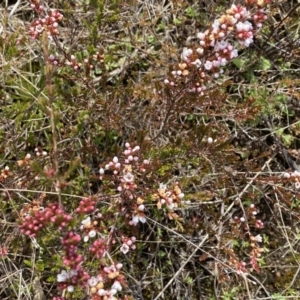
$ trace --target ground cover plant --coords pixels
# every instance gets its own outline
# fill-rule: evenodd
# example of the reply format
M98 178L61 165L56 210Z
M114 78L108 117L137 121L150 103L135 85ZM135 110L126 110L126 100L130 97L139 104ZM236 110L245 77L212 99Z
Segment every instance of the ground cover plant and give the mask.
M296 1L247 0L243 1L107 1L103 0L71 1L8 0L1 4L0 51L1 78L0 87L0 225L0 299L90 299L94 300L139 299L298 299L300 295L299 270L299 191L300 187L299 146L299 22L300 4Z

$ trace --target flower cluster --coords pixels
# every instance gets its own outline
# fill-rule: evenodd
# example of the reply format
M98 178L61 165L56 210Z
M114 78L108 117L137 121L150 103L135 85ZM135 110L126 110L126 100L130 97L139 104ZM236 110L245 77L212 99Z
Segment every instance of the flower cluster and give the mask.
M0 178L0 182L4 181L4 180L13 175L13 173L11 172L9 167L7 166L5 166L1 171Z
M250 263L252 268L258 272L259 270L258 262L257 261L264 249L259 246L258 243L260 243L264 240L260 234L256 235L255 236L251 233L249 224L253 224L256 229L260 229L264 227L264 225L262 221L258 219L256 219L256 217L258 213L257 209L253 203L252 203L245 212L247 216L241 217L234 216L234 222L239 225L238 226L242 225L242 227L241 227L246 233L249 237L250 243L250 245L252 249L249 256L250 256ZM245 270L246 264L245 264L237 266L237 270L240 272L246 272ZM243 238L244 234L242 234Z
M65 251L65 255L63 259L63 263L67 266L76 269L78 268L83 259L82 255L77 254L77 249L79 242L80 244L81 239L80 235L75 233L71 231L69 231L63 239L62 237L61 244L62 244Z
M42 15L43 10L44 12L44 7L41 5L39 0L32 0L31 3L31 8L36 11L39 15L39 18L33 21L30 25L29 30L29 34L32 38L33 39L38 39L44 31L46 32L48 36L55 36L59 34L58 27L58 22L62 20L63 19L63 15L57 10L50 10L47 15L43 16Z
M255 227L259 229L262 228L263 228L264 225L262 221L256 219L257 211L257 210L254 204L252 203L249 207L247 211L246 211L248 219L248 221L250 221L254 222ZM243 224L246 222L246 218L244 217L239 217L235 216L234 219L235 223L239 224ZM249 229L247 224L243 227L247 230Z
M122 239L122 243L123 243L120 249L123 254L129 253L128 252L130 249L135 251L136 247L134 244L136 240L136 236L135 238L134 236L130 238L122 236L121 239Z
M262 7L268 4L271 4L273 0L245 0L246 5L251 5L249 6L256 5L259 7Z
M157 206L160 210L163 206L165 206L170 210L172 210L178 207L178 206L181 202L184 196L184 195L178 185L176 182L172 190L167 188L167 186L163 184L160 184L160 186L156 193L152 196L153 201L157 201Z
M106 163L105 168L100 168L99 172L100 174L100 180L103 180L106 173L112 173L114 182L116 186L117 191L121 193L120 202L125 201L131 204L131 216L132 220L128 223L135 226L139 221L145 223L146 221L144 210L145 210L144 200L140 197L137 197L136 191L138 187L136 181L136 177L146 172L146 167L150 164L149 160L144 160L140 163L140 158L138 155L140 148L139 146L131 147L129 143L124 144L126 148L123 153L123 157L119 159L116 155L107 165Z
M86 286L87 282L90 277L90 275L83 269L81 265L84 259L82 255L78 253L78 246L81 240L81 236L71 231L69 231L61 241L65 254L63 257L63 263L70 268L70 271L63 270L60 274L57 275L57 280L59 284L59 289L65 289L69 292L73 292L76 286Z
M67 226L67 225L73 218L65 212L59 205L58 203L52 203L46 208L40 207L38 211L29 212L29 214L23 218L22 223L20 226L20 231L25 234L29 236L35 237L40 230L49 224L55 225L59 230Z
M56 56L58 55L51 54L48 59L49 63L53 65L54 66L60 67L65 66L69 67L76 71L81 70L83 69L84 71L85 76L88 77L91 75L91 71L98 67L104 62L104 56L98 52L95 53L97 54L92 55L87 58L84 59L83 62L79 62L76 57L72 55L65 60L61 60Z
M86 286L88 281L90 278L89 274L85 272L82 268L78 267L80 268L74 269L72 269L68 271L64 270L60 273L57 276L57 281L59 284L59 288L63 290L66 289L68 292L73 293L76 285ZM55 299L60 299L61 298L57 298Z
M236 264L236 268L237 274L240 274L247 273L247 271L246 267L247 263L243 261L242 262L238 261Z
M123 276L120 272L121 267L122 269L122 263L114 264L109 266L105 266L101 267L101 269L97 277L92 277L88 280L88 284L90 288L90 292L92 296L91 300L116 300L120 298L116 297L117 293L121 291L123 287L126 283Z
M136 146L132 149L129 143L126 143L125 146L126 148L123 153L125 157L124 158L123 165L120 161L119 158L115 156L109 163L105 165L105 169L101 168L100 169L99 171L100 175L104 175L105 174L105 170L112 170L114 175L118 175L123 168L121 167L124 166L128 166L138 162L139 161L139 157L137 154L140 149L140 146ZM129 174L128 170L125 168L123 179L123 182L132 182L135 178ZM144 160L142 164L140 165L139 166L139 170L143 172L147 171L146 170L146 166L150 164L149 160ZM102 179L102 176L99 178Z
M89 249L89 250L96 258L100 258L104 256L104 255L108 249L107 241L103 239L99 239L95 241L94 241L92 245Z
M259 272L259 269L258 260L261 256L261 253L265 251L262 247L260 247L258 243L262 243L263 241L263 239L261 235L260 234L255 236L254 236L249 233L250 237L250 241L251 251L249 255L250 257L250 263L252 268L258 272Z
M292 172L286 172L283 174L283 178L294 183L296 189L299 189L300 187L300 172L296 170Z
M80 202L78 208L76 210L77 213L80 214L86 214L94 211L95 207L95 203L96 203L92 196L88 196L90 197L83 198Z
M82 63L78 62L75 56L73 55L71 55L69 60L66 61L65 64L70 67L76 71L80 68L82 67Z
M31 154L28 153L25 157L24 159L20 160L17 161L18 166L29 166L30 164L31 158Z
M41 149L37 147L36 149L35 147L35 152L36 156L47 156L48 153L46 151L42 150Z
M129 222L130 225L136 226L139 222L144 223L146 222L146 216L144 212L145 210L144 200L140 197L138 197L135 204L134 203L133 209L132 218Z
M4 246L0 246L0 258L1 258L5 257L8 253L8 251L7 247L3 245Z
M31 9L35 11L39 14L43 12L44 8L44 6L40 4L40 0L31 0L31 4L30 5Z
M178 64L178 69L171 72L171 77L164 80L165 84L171 87L175 86L178 79L181 83L184 78L189 92L196 92L202 95L207 88L207 84L214 78L218 78L223 72L223 68L229 61L238 56L238 50L236 43L241 47L248 47L253 41L255 30L252 24L253 22L258 30L262 25L262 22L267 18L264 9L258 3L254 3L254 12L252 13L243 6L234 4L228 9L224 15L214 21L210 29L196 34L199 40L199 44L189 48L184 48L181 56L182 62ZM264 4L267 2L260 1Z
M89 216L81 222L82 226L81 224L80 228L83 232L84 230L85 235L84 236L84 242L88 242L90 238L94 238L96 235L97 234L96 227L98 224L98 222L96 221L92 222L91 219L91 217Z

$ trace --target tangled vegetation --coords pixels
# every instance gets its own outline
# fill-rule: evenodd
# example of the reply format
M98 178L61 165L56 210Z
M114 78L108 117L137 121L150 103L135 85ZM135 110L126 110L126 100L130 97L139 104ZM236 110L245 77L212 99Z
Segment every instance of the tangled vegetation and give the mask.
M81 1L5 0L0 7L0 63L2 74L0 81L0 299L52 300L85 299L97 300L220 299L300 299L299 271L300 173L299 161L300 133L299 23L300 1L282 0L243 0L233 2L218 0L186 1L91 0Z

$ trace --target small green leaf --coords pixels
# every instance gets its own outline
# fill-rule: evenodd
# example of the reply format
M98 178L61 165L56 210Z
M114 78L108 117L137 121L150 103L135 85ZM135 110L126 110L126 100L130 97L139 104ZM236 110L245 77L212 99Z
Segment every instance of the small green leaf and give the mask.
M182 23L179 19L175 18L174 17L173 21L175 25L180 25Z
M193 7L189 6L185 11L186 15L191 18L193 18L197 16L197 12Z
M232 60L235 66L240 69L244 66L245 62L243 59L239 58L235 58Z
M28 266L28 267L32 267L32 262L29 260L24 260L24 264Z
M265 71L270 69L271 67L271 63L268 59L262 58L261 59L259 63L259 69Z
M159 257L162 258L167 255L166 254L164 251L159 251L158 254Z

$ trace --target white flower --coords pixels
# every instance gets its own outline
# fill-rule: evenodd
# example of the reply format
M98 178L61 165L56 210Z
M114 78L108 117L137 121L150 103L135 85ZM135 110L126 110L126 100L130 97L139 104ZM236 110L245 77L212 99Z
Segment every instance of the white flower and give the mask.
M293 177L300 177L300 172L299 171L295 171L290 175Z
M91 223L91 217L87 217L87 218L81 221L81 224L85 227L89 226Z
M91 287L96 286L99 281L96 277L92 276L88 281L88 285Z
M236 25L236 29L238 32L241 31L249 31L253 29L253 28L252 24L248 21L244 21L246 22L238 22Z
M103 289L99 289L98 291L98 295L101 296L105 296L106 295L106 291Z
M251 43L252 45L253 41L253 38L252 37L250 38L246 38L248 39L244 40L244 44L243 42L244 46L249 47Z
M215 20L212 25L213 31L213 32L219 29L220 25L220 24L219 20Z
M184 197L184 193L181 193L177 196L181 199L185 198Z
M124 243L121 247L120 250L123 254L129 253L128 252L129 250L129 246L128 245Z
M139 220L141 223L145 223L146 222L146 218L144 217L139 216Z
M210 70L211 69L213 64L212 63L211 61L206 61L205 65L204 65L206 70Z
M186 47L184 47L181 55L181 59L186 61L187 59L188 61L188 57L193 53L193 50Z
M71 278L78 275L78 271L73 269L72 268L69 272L69 274L70 278Z
M143 211L145 210L145 205L141 204L140 206L139 204L138 210Z
M132 221L131 221L133 225L137 225L138 223L139 222L144 223L146 222L146 218L138 215L136 215L132 217Z
M108 292L108 296L109 295L111 296L107 299L112 300L117 300L117 298L112 296L116 294L117 294L117 290L116 289L112 289Z
M71 293L74 292L74 286L71 285L67 287L67 291Z
M208 137L207 142L208 144L212 144L213 143L213 139L210 137Z
M89 233L89 237L92 238L96 236L96 231L95 230L91 230Z
M60 282L65 282L68 278L69 280L69 276L68 271L67 273L64 269L60 274L57 275L57 281Z
M197 34L197 38L200 38L198 39L203 40L205 37L206 36L205 33L200 32L198 33Z
M36 30L39 34L40 33L44 30L44 27L39 24L39 26L38 24L35 28L35 32Z
M204 49L199 47L199 48L196 49L196 52L200 55L202 55L204 53Z
M132 152L135 152L140 150L140 146L137 146L133 148Z
M134 175L132 173L128 172L123 176L124 181L130 183L128 182L133 182L134 178Z
M262 242L262 240L263 240L261 235L257 235L257 236L251 238L252 240L258 242Z
M167 207L171 210L173 210L175 206L174 203L170 203L166 205L168 206Z
M238 56L238 50L237 49L233 49L230 55L230 57L231 59Z
M132 220L133 225L137 225L139 221L139 217L138 216L134 216L133 215Z
M159 189L165 191L167 187L167 185L166 184L160 183L159 185Z
M111 285L111 289L116 289L114 290L121 291L122 289L122 287L119 281L116 280L112 286Z
M217 41L216 46L215 44L215 49L216 51L223 50L226 48L227 48L228 44L228 42L223 40L224 41Z
M202 63L201 62L199 59L197 59L193 62L191 63L194 65L196 65L196 67L200 67Z
M225 66L227 62L226 58L221 58L220 60L220 64L221 66Z

